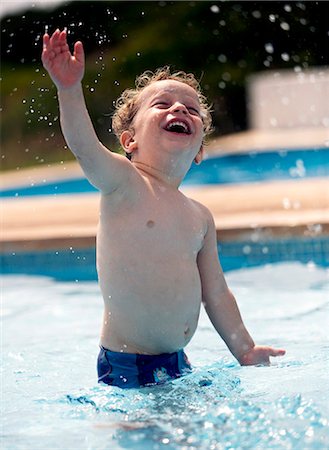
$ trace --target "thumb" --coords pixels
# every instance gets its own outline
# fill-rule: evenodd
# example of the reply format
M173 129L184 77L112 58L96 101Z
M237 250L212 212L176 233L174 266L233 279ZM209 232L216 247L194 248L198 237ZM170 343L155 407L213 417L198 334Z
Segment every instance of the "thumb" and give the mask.
M83 45L81 41L77 41L74 46L74 53L73 55L78 62L80 63L84 63L85 57L84 52Z

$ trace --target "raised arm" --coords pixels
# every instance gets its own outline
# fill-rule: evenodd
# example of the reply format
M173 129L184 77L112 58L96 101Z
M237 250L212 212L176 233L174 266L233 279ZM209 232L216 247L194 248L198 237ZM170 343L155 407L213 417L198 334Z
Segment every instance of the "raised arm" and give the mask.
M216 232L214 222L209 212L207 212L208 226L208 230L204 241L204 245L198 256L198 266L201 278L203 301L206 311L215 329L225 342L232 353L241 365L246 365L269 364L269 356L280 356L284 354L285 350L277 350L271 347L263 346L256 346L253 340L247 330L243 322L235 299L227 285L219 262L217 249Z
M43 38L43 44L42 61L44 66L57 88L59 101L62 132L69 147L76 157L90 182L105 193L110 193L116 190L121 185L127 185L127 178L133 171L132 165L125 157L110 152L98 139L88 113L85 102L81 82L84 74L85 64L83 45L79 41L75 43L73 54L71 54L67 41L66 31L56 30L51 37L46 33Z

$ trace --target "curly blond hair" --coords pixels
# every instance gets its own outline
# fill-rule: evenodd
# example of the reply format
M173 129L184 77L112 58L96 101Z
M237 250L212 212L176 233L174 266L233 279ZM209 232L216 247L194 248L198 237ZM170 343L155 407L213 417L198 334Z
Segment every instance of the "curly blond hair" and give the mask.
M115 111L112 118L112 129L119 140L122 133L126 130L131 130L133 120L138 110L139 104L139 98L142 91L153 82L164 80L175 80L184 83L193 88L196 92L200 103L201 115L203 121L204 137L208 136L212 131L211 108L201 90L200 84L192 73L187 73L183 71L171 72L169 65L158 69L154 72L150 71L146 71L136 78L135 85L135 89L126 89L117 100L115 106Z

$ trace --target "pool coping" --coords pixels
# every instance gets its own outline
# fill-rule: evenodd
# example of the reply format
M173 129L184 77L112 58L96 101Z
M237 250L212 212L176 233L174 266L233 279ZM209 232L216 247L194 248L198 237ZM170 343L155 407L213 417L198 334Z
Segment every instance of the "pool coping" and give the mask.
M265 238L300 236L310 236L329 235L329 199L328 178L250 183L243 185L230 185L187 187L181 189L185 194L207 206L214 216L218 240L227 241L252 240L256 235ZM100 194L96 193L32 197L4 198L1 203L1 228L0 253L32 251L63 248L85 248L95 246L99 210L98 212Z

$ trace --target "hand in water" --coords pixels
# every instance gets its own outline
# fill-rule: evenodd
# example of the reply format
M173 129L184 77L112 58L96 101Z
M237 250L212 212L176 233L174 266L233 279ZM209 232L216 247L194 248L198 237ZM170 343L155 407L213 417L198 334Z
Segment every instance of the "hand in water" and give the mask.
M66 31L61 31L58 29L52 34L51 38L46 32L43 37L43 46L42 59L43 65L47 71L58 89L67 89L81 82L84 74L85 60L84 52L82 43L79 41L75 43L73 55L71 54L67 42Z
M270 361L269 357L282 356L285 354L285 350L281 349L275 349L271 347L263 346L255 346L248 352L241 357L239 361L241 365L269 365Z

